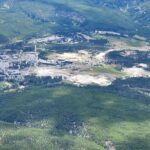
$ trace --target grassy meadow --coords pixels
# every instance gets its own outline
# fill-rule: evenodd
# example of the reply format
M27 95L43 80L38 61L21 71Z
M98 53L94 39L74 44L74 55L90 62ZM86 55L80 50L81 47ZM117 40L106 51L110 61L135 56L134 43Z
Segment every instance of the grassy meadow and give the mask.
M80 88L71 86L57 86L55 87L35 87L22 92L2 93L0 95L0 149L3 150L54 150L84 150L105 150L104 142L108 140L112 141L117 150L150 150L150 120L149 103L143 99L133 99L116 95L102 90L101 88L95 87Z

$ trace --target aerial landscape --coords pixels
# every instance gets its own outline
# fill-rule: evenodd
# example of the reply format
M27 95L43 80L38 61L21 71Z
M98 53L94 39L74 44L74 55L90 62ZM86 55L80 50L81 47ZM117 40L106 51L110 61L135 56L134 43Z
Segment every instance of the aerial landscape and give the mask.
M150 150L150 0L44 0L0 0L0 150Z

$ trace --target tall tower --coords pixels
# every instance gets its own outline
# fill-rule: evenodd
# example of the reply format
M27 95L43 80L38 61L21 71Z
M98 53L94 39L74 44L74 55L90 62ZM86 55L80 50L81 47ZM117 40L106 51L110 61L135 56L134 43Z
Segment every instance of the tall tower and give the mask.
M35 54L37 51L37 46L35 42L34 49Z
M39 55L37 51L37 46L35 40L34 43L34 47L35 59L34 66L37 67L38 65L38 60L39 62L38 55Z

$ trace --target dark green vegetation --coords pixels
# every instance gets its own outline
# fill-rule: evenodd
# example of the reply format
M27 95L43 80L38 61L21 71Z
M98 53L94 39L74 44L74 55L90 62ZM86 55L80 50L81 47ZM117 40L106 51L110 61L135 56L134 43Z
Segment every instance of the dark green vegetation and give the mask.
M3 35L0 35L0 44L5 43L9 41L7 37Z
M83 149L90 150L104 150L104 145L105 141L110 140L112 141L118 150L150 150L150 124L149 117L150 119L149 101L143 98L137 98L137 99L120 96L116 94L106 92L100 88L93 87L83 88L61 86L48 88L40 87L29 89L19 93L6 93L0 94L0 120L2 121L0 124L0 138L1 136L0 145L0 149L3 150L42 150L58 150L62 149L69 150L79 150Z
M126 58L126 57L121 55L121 52L112 52L108 54L108 57L110 60L111 63L113 60L117 60L116 62L117 64L121 64L123 66L130 67L134 65L135 63L135 61L134 56L138 57L138 63L148 63L148 65L150 61L149 59L149 55L150 55L149 51L145 52L141 52L135 51L137 53L134 55L130 55L130 57Z
M47 33L51 34L55 33L62 34L72 34L78 32L87 32L97 30L103 30L114 31L119 32L125 34L133 35L137 34L150 38L149 16L150 12L150 2L147 0L128 0L124 1L120 0L115 1L113 0L97 0L93 1L89 0L83 0L79 1L73 0L68 1L66 0L20 0L14 0L13 3L10 3L11 0L1 0L0 3L1 6L0 11L0 34L7 36L9 38L15 38L13 37L21 38L39 35L40 34L47 34ZM9 7L8 9L6 5L3 4L7 4Z

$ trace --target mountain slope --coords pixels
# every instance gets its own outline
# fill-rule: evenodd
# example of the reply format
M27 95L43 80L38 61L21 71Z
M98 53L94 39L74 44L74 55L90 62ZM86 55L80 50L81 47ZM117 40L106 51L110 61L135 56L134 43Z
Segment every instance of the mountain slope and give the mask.
M6 1L0 0L1 7L0 12L1 13L0 18L0 34L4 35L10 38L16 37L21 38L34 34L41 33L39 34L54 33L58 33L65 34L69 33L80 32L78 31L84 32L96 30L106 30L115 31L128 34L139 34L143 36L150 37L149 17L148 13L142 13L141 15L141 10L144 10L144 12L149 12L149 1L138 0L132 1L131 0L125 1L121 1L105 0L101 1L97 0L94 1L88 0L77 1L73 0L69 1L65 0L60 1L56 0L35 0L37 1L31 0L16 0L12 1L10 0Z

